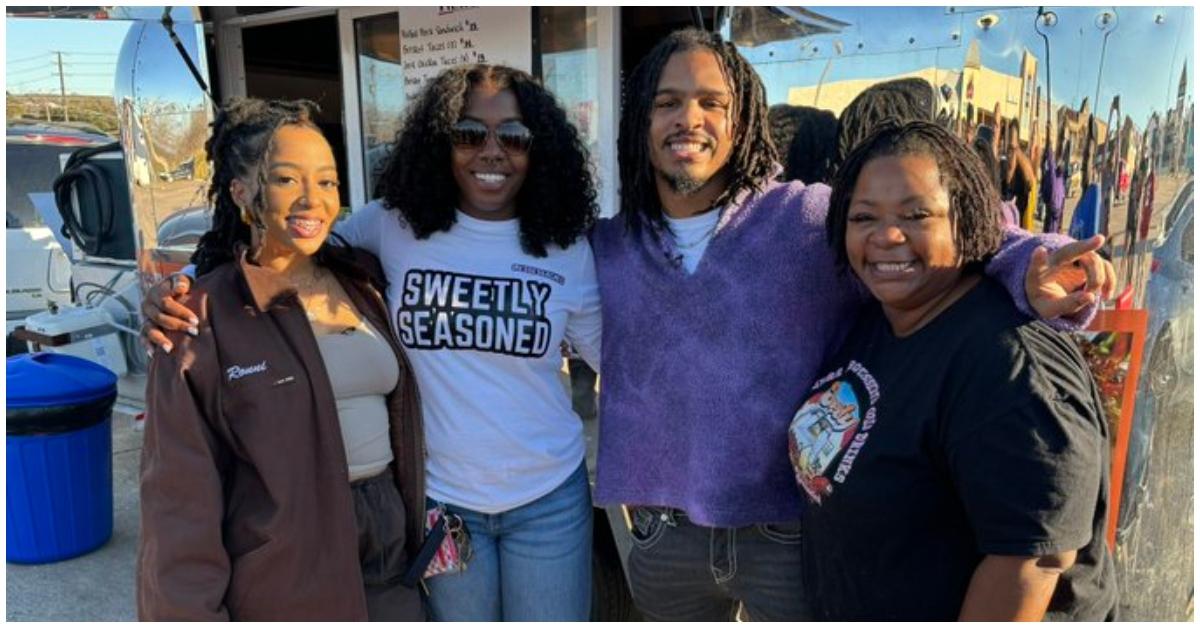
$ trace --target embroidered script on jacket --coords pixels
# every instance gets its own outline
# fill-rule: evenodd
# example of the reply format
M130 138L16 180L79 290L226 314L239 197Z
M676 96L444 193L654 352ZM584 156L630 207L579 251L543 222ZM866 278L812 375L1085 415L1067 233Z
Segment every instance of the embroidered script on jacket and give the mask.
M267 369L265 360L260 363L248 366L240 366L236 365L228 367L226 370L228 382L250 375L263 372Z

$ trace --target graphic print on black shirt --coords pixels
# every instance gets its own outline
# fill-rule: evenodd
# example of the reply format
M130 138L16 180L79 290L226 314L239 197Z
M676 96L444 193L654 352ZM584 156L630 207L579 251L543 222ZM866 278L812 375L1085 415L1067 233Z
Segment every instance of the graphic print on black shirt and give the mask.
M879 389L875 379L860 362L852 361L847 367L838 369L820 380L811 388L816 392L806 400L794 417L789 428L789 454L795 470L797 481L815 503L821 503L822 498L833 493L833 482L843 483L852 469L854 461L869 438L876 419L876 404L879 399Z
M397 312L397 326L402 344L411 349L477 350L526 358L543 357L550 345L551 324L547 314L547 306L553 290L552 284L535 279L480 276L438 270L412 269L405 274L402 285L401 302Z

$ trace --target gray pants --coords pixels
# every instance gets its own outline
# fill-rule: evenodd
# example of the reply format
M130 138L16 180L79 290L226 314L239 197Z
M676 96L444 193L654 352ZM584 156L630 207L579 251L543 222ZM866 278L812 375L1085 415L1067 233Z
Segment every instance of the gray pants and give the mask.
M405 504L395 484L393 471L389 468L378 475L351 483L351 489L358 526L359 554L366 596L368 617L370 621L424 621L425 615L418 590L399 584L409 559L405 550L406 534L405 527L406 515Z
M798 522L786 524L759 524L738 528L709 528L692 523L681 510L655 507L635 507L631 512L633 523L633 546L628 565L634 601L648 621L730 621L739 616L752 621L805 621L811 619L801 580L800 526Z

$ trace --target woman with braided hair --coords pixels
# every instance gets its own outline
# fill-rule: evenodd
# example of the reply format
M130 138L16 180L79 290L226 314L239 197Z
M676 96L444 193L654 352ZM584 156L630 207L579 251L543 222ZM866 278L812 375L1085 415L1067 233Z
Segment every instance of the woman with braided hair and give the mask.
M1001 246L1000 198L976 153L960 139L934 123L884 123L847 155L833 182L826 231L841 271L851 270L875 299L863 309L839 352L826 363L787 433L797 479L810 501L803 518L804 581L815 618L823 620L1111 620L1117 606L1113 563L1105 542L1109 494L1108 430L1097 389L1077 348L1067 336L1020 313L1002 287L980 270Z
M378 260L329 234L340 210L336 164L330 146L314 124L314 103L237 99L218 112L206 149L215 169L209 194L213 206L213 227L202 238L193 259L200 276L186 303L197 318L189 333L169 332L173 350L154 355L147 381L147 423L141 469L141 533L138 562L138 611L143 620L418 620L424 617L418 592L400 581L422 538L423 472L421 417L412 370L403 350L391 335Z

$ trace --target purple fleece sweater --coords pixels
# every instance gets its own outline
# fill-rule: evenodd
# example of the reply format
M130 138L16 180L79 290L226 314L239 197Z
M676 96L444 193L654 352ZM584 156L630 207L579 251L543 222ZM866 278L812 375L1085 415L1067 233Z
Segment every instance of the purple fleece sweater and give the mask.
M596 503L670 506L684 510L696 524L729 527L798 520L804 505L788 458L786 428L826 358L839 347L868 295L851 273L839 274L823 230L829 195L828 186L772 182L759 194L745 196L724 211L715 233L694 274L685 274L672 238L651 227L633 235L620 217L600 222L592 235L602 302L603 326L599 448L595 495ZM1031 314L1024 292L1024 275L1034 246L1061 244L1062 238L1011 237L986 272L1006 285L1022 310Z

